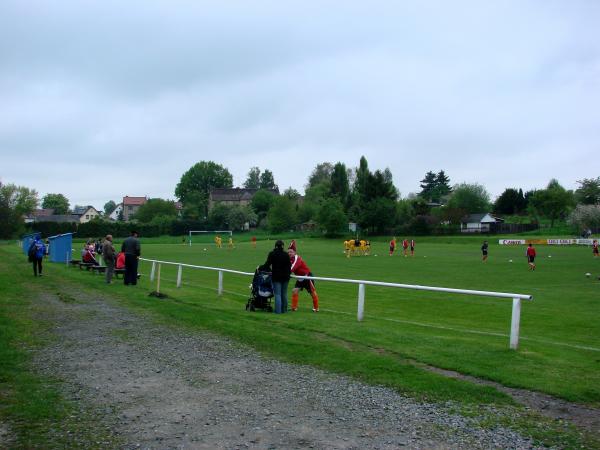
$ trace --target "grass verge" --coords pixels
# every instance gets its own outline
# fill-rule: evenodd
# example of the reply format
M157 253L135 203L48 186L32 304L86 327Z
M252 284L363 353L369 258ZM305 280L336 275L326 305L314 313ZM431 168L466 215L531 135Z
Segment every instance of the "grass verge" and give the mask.
M47 323L31 317L36 307L32 299L43 289L42 278L34 279L28 271L28 266L3 257L0 261L0 341L0 421L8 426L8 442L0 442L0 447L13 448L101 448L114 447L117 443L111 433L100 426L92 409L65 399L60 392L60 381L36 374L32 367L31 352L48 344ZM63 301L70 301L65 296ZM32 283L33 279L40 283Z

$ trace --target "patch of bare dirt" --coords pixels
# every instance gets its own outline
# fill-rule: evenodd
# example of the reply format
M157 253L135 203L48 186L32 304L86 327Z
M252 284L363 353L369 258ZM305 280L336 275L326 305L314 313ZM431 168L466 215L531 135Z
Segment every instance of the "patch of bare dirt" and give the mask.
M554 419L561 419L569 422L592 433L597 433L600 428L600 409L593 408L586 406L566 401L543 393L521 389L507 387L495 382L466 375L453 371L437 368L430 366L423 366L428 370L448 377L463 380L482 385L491 386L511 396L514 400L539 413L547 417Z

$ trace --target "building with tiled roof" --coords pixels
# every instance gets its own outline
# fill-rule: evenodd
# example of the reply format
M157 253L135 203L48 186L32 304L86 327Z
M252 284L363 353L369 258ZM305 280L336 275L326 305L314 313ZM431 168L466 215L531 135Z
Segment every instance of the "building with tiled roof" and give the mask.
M123 220L128 221L132 218L142 205L147 202L147 197L133 197L125 196L122 203L123 207Z
M249 205L253 197L261 189L235 188L216 188L211 190L209 197L209 211L213 208L215 204L219 203L230 206L236 205L243 206ZM270 190L274 195L278 195L279 193L278 189Z

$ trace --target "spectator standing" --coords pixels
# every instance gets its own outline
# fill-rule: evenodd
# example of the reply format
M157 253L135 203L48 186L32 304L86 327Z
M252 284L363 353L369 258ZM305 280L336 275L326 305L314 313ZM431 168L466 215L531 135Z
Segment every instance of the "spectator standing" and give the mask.
M125 255L125 266L124 285L136 285L137 283L138 260L141 255L141 246L138 237L137 231L132 231L131 236L124 240L121 250Z
M599 251L598 242L595 238L592 245L593 255L595 258L599 257Z
M42 276L42 261L46 253L46 246L41 240L39 236L36 236L29 249L28 253L30 256L30 260L33 264L33 268L34 276Z
M410 244L411 257L414 257L415 245L415 240L413 239L411 239Z
M275 298L275 310L274 312L278 314L287 312L287 290L290 278L291 270L291 265L289 256L283 249L284 245L283 241L277 239L274 249L270 252L264 265L269 268L272 274L273 289Z
M487 261L488 255L488 241L484 241L481 247L482 255L482 261L485 262Z
M113 245L113 238L110 234L105 237L102 247L102 253L103 257L106 267L106 283L111 285L114 272L115 264L116 260L115 249Z

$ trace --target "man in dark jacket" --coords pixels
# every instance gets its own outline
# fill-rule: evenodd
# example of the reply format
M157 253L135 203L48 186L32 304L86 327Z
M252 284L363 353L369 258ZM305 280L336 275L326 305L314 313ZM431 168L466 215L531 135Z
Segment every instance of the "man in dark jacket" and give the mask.
M287 306L288 302L287 297L287 290L290 278L291 268L290 260L288 254L284 250L284 245L283 241L279 240L275 244L275 248L269 254L266 262L264 266L269 267L272 273L273 288L275 299L275 313L283 313L287 312Z
M132 231L131 236L124 240L121 250L125 255L125 266L124 285L136 285L137 283L138 260L141 254L141 246L138 237L137 231Z

